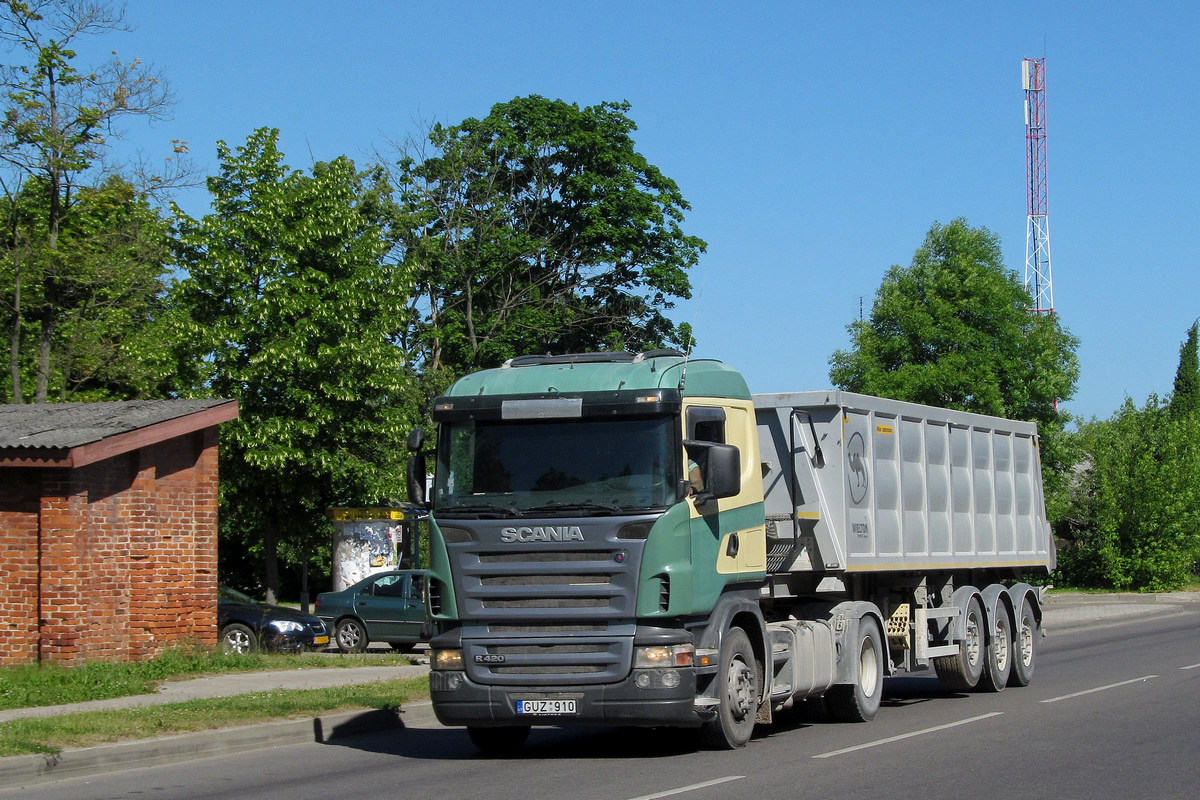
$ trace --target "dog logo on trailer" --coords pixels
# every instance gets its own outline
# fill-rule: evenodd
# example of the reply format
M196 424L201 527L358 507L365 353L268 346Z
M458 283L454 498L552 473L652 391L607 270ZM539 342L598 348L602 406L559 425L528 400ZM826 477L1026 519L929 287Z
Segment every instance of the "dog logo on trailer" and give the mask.
M865 442L861 433L855 431L850 438L846 448L848 469L847 478L852 502L856 505L861 504L865 498L868 487L868 476L866 464Z

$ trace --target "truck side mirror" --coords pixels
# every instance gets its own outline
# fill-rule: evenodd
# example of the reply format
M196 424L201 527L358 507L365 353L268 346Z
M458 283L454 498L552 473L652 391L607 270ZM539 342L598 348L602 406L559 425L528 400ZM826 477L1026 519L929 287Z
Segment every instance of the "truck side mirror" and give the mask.
M741 491L740 478L741 471L739 451L735 445L689 440L684 442L690 456L696 460L700 466L704 488L695 497L695 506L700 507L716 499L736 496Z
M425 440L425 434L420 428L416 428L408 435L406 445L411 454L408 458L406 464L406 483L409 502L415 505L423 507L427 506L426 489L427 478L426 461L426 453L421 450Z

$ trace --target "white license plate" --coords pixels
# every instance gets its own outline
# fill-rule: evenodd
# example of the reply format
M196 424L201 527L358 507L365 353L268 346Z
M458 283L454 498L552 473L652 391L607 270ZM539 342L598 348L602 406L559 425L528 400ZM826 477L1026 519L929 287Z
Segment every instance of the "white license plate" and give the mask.
M516 714L521 715L572 715L577 713L576 700L572 699L539 699L535 700L516 700Z

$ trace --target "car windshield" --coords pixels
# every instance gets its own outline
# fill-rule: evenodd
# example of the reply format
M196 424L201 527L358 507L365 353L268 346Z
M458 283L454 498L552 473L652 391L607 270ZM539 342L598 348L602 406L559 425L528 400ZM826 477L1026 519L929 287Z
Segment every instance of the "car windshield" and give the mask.
M664 508L675 502L679 457L674 453L672 417L647 418L494 421L469 420L444 424L435 485L435 508L441 516L560 516L603 515Z
M252 598L238 591L226 586L218 586L218 599L231 602L246 603L254 603L259 602Z

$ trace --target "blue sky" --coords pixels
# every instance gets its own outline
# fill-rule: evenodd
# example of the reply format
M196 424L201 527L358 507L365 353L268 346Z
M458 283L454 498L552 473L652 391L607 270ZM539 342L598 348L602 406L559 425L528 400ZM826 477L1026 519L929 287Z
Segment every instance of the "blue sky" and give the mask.
M299 168L346 153L361 163L434 120L452 124L518 95L537 94L587 105L607 100L629 100L639 150L679 184L692 208L684 228L709 244L692 278L696 297L679 305L674 318L692 323L700 343L696 355L720 358L742 369L754 392L828 388L828 357L849 342L845 327L872 298L887 267L908 264L931 224L962 217L1001 236L1006 266L1024 275L1026 221L1022 57L1046 57L1050 224L1056 308L1065 326L1080 338L1081 380L1068 410L1085 417L1108 417L1129 394L1140 405L1151 392L1169 393L1186 328L1200 315L1197 244L1200 225L1200 9L1192 3L771 2L325 2L130 0L126 17L138 30L96 39L81 49L141 58L165 71L178 98L171 121L131 122L119 147L164 156L172 139L186 140L198 168L213 173L217 139L238 145L258 126L278 127L289 165ZM177 200L193 216L206 212L206 193L191 190Z

